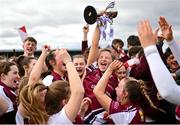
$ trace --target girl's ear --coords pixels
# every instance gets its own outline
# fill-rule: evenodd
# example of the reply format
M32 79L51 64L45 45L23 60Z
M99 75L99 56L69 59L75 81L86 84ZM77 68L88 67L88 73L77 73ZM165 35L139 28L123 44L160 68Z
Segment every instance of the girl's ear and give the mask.
M49 64L52 66L56 65L55 64L55 61L53 60L49 60Z
M25 71L28 70L29 67L26 65L23 66L23 67Z
M0 77L2 80L5 80L5 74L3 72Z
M127 98L128 96L128 92L124 90L124 97Z
M63 99L62 102L63 106L67 104L68 103L68 99Z

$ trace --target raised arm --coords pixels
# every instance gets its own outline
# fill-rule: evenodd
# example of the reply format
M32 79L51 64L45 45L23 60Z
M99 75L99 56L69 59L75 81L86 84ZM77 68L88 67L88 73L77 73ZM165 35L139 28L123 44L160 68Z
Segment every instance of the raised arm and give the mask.
M122 66L122 63L120 61L116 60L112 62L101 78L95 87L93 91L94 93L94 94L99 102L108 113L109 111L110 106L112 99L108 96L106 95L105 90L108 83L110 77L113 72L117 69Z
M88 66L96 61L98 56L99 50L99 48L97 47L99 47L100 33L98 25L97 25L94 32L92 40L92 43L89 54L87 61L87 66Z
M82 50L81 50L83 54L84 52L88 47L88 39L89 25L87 24L83 27L82 31L83 29L83 35L82 46Z
M46 57L50 51L50 46L44 45L46 46L43 46L41 55L40 56L38 59L31 72L28 83L29 85L32 84L33 84L39 80L42 72L43 67Z
M157 32L153 33L152 29L150 25L149 21L145 20L146 21L141 21L138 26L138 32L141 44L144 49L145 54L148 64L150 68L153 79L159 92L162 97L163 98L172 103L180 105L180 100L178 95L180 95L180 88L176 83L168 70L159 55L156 45L157 36Z
M180 55L179 57L180 53L180 46L178 45L177 44L174 40L172 28L171 24L170 26L169 24L164 17L160 17L159 20L159 25L162 32L162 35L167 42L167 44L168 44L170 48L178 63L179 65L180 63Z
M76 69L75 68L73 63L72 62L71 58L66 49L61 49L59 52L59 56L60 56L62 60L66 65L67 70L68 74L69 82L70 86L71 94L70 98L68 102L65 106L65 111L69 119L73 122L77 115L80 108L81 103L84 96L84 89L80 78L78 74Z

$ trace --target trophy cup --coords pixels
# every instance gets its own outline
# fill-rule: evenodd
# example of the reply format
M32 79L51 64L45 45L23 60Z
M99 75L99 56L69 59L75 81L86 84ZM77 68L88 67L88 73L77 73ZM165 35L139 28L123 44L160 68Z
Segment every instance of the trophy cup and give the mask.
M84 11L84 18L87 24L91 24L90 25L95 23L100 16L104 16L110 19L111 21L112 19L117 17L118 11L111 9L114 8L115 2L111 2L106 8L106 9L99 12L92 6L87 6Z

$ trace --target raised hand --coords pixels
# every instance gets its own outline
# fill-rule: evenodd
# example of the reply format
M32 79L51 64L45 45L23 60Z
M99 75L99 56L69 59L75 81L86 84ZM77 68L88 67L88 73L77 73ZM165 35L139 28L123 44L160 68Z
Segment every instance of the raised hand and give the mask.
M91 103L92 103L91 99L87 97L84 97L86 98L82 98L84 99L82 100L80 108L79 113L81 116L82 117L84 117L85 113L87 110L90 104Z
M83 25L82 31L83 29L83 41L87 41L89 39L87 38L88 36L87 37L89 30L89 25L87 23L84 27Z
M165 18L164 17L160 17L159 20L159 25L162 32L162 36L163 36L165 40L166 38L166 41L170 41L173 40L173 36L172 25L169 25Z
M63 49L57 50L56 49L55 54L59 56L60 56L60 57L64 63L65 64L69 63L67 62L72 62L71 56L69 54L65 48L61 48Z
M144 21L140 21L140 23L138 25L138 31L139 37L141 44L142 47L144 48L150 45L155 45L157 40L157 34L158 30L155 31L155 33L153 33L151 26L148 20L142 20Z
M112 71L114 71L120 68L123 64L122 62L118 60L114 60L109 66L108 69Z
M42 48L42 53L46 54L46 56L49 54L51 49L50 50L50 46L46 45L45 44Z
M89 31L89 25L87 23L83 28L83 33L87 34Z

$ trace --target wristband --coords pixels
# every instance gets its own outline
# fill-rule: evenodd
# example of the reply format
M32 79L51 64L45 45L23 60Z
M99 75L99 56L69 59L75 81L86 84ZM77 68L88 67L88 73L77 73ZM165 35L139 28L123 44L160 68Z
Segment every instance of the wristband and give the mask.
M146 47L144 50L144 52L146 57L152 54L153 53L158 53L157 47L154 45L153 45Z

